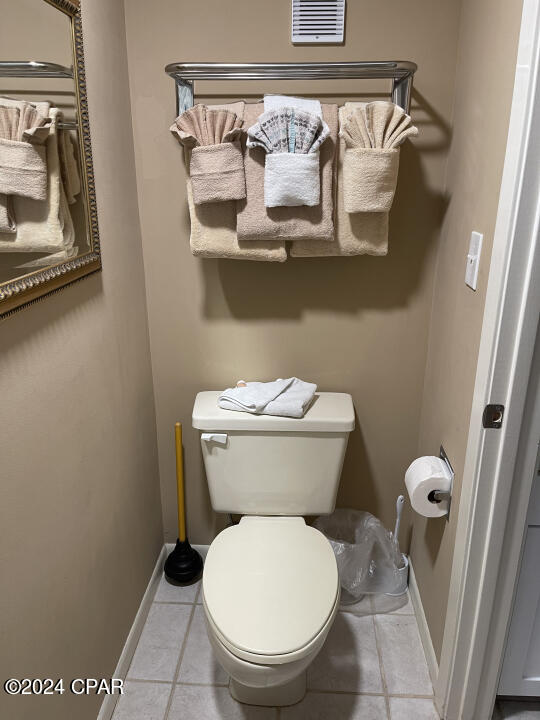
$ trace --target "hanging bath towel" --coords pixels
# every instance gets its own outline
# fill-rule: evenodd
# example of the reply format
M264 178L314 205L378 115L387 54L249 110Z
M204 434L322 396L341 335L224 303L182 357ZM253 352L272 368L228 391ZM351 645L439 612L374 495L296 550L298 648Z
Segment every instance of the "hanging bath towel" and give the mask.
M318 257L368 255L377 256L385 256L388 252L388 212L371 212L347 213L344 206L343 164L346 147L344 140L340 138L337 162L337 169L336 226L334 242L324 242L316 239L308 240L298 240L291 244L290 257ZM339 109L340 122L343 117L349 106Z
M329 242L333 240L334 234L333 211L333 176L338 127L338 111L336 105L326 104L322 106L324 120L330 130L330 136L322 145L320 151L320 203L315 206L283 207L267 208L264 201L265 154L261 147L248 148L246 143L244 150L244 163L246 175L246 199L238 202L237 231L239 240L253 241L266 240L282 241L287 240L318 240ZM244 124L247 128L255 124L262 112L263 104L249 104L245 106Z

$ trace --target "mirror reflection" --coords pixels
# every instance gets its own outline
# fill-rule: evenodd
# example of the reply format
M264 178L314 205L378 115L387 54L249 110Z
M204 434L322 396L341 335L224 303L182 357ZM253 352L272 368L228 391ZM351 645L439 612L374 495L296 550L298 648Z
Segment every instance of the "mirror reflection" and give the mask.
M71 18L52 5L34 0L18 0L3 7L0 49L0 284L84 254L91 249L88 228L80 153L76 87L73 75L73 45Z

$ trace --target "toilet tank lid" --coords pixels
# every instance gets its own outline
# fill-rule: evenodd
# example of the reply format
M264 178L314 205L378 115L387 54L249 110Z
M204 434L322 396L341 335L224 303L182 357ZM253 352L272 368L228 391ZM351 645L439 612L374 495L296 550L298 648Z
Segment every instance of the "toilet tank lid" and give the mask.
M312 404L303 418L293 418L263 415L254 415L246 412L226 410L218 407L218 398L222 391L204 391L197 394L193 408L192 423L194 428L206 431L219 431L238 430L276 432L351 432L354 428L354 409L351 395L345 393L323 392L316 393Z

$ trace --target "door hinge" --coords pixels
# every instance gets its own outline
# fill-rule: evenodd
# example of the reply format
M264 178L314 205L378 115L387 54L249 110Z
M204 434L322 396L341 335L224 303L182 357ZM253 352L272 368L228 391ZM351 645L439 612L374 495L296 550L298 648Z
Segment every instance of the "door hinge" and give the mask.
M487 404L484 410L482 421L483 427L487 429L500 429L502 425L504 413L504 405L498 404Z

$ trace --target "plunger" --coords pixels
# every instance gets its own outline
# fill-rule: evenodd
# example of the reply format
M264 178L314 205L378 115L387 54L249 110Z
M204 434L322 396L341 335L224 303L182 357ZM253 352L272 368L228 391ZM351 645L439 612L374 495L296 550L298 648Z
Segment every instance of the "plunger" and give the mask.
M186 529L184 491L182 432L182 426L178 421L175 426L177 493L178 511L178 537L175 548L168 556L164 567L164 571L167 578L179 584L187 584L192 582L200 576L203 568L203 562L199 553L191 547L187 538Z

